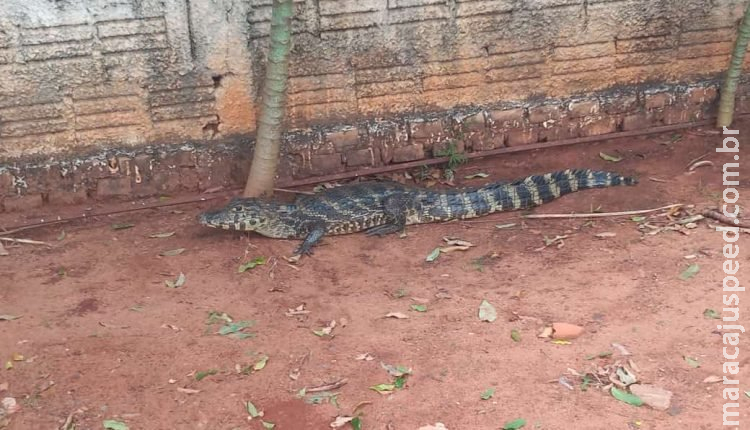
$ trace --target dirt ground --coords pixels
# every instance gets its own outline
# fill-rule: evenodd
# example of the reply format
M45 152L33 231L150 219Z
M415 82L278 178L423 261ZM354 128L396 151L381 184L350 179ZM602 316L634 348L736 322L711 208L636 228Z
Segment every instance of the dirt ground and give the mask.
M0 323L0 358L14 367L0 370L0 397L14 397L21 409L9 416L9 429L58 429L70 415L76 429L102 429L104 420L118 420L133 429L262 429L261 417L249 420L245 401L251 401L277 429L327 429L337 415L349 415L358 404L363 429L415 429L441 421L449 430L499 429L509 421L523 417L527 429L721 429L721 384L703 382L708 377L721 374L721 338L715 330L718 320L703 316L706 309L721 311L722 238L703 221L696 228L650 234L639 223L663 226L667 219L661 211L635 222L630 216L593 219L520 219L520 213L495 214L479 220L407 227L408 237L367 238L361 234L326 238L314 255L292 266L283 259L298 243L204 228L195 223L196 214L223 202L211 202L144 211L25 231L14 237L50 242L51 247L5 244L10 256L0 257L0 313L21 317ZM534 214L647 209L675 203L693 204L699 209L716 205L721 195L721 164L730 157L713 152L722 137L709 131L695 130L646 138L618 140L487 159L462 166L456 176L466 185L573 167L601 168L639 176L639 186L578 192L534 210ZM636 364L637 379L674 392L668 411L624 404L594 384L585 392L568 368L583 373L630 359ZM585 326L584 334L566 345L536 336L553 321ZM79 213L84 208L51 208L33 213L0 215L0 227ZM382 395L369 387L394 381L380 363L411 368L404 387ZM448 235L476 244L468 250L443 254L433 263L424 259ZM234 321L224 329L252 336L216 333L228 321L206 324L211 311L230 314ZM479 321L478 308L483 299L493 304L499 317L493 322ZM345 379L333 400L313 389ZM704 155L713 165L686 172L689 162ZM267 263L238 274L239 265L263 256ZM740 193L750 192L750 169L743 168ZM691 280L678 277L692 263L701 269ZM338 323L329 337L314 334L333 320ZM618 164L601 159L600 152L624 157ZM566 236L563 246L544 244L556 235ZM170 289L164 281L175 281L184 272L184 285ZM475 172L488 172L488 179L462 179ZM185 248L180 255L161 256L162 251ZM388 312L401 312L407 319L383 318ZM750 307L742 296L741 315L750 315ZM116 223L133 223L133 228L114 230ZM496 389L491 399L480 398L489 387ZM286 314L301 305L310 313ZM557 382L562 375L571 383L572 390ZM148 238L161 232L176 232L170 237ZM613 343L623 345L631 355L626 357ZM743 124L742 133L750 136L750 123ZM426 313L414 309L412 305L426 305ZM94 211L118 206L94 205ZM243 330L239 321L255 322ZM750 398L739 400L746 411ZM750 276L744 267L739 279ZM510 338L517 329L520 341Z

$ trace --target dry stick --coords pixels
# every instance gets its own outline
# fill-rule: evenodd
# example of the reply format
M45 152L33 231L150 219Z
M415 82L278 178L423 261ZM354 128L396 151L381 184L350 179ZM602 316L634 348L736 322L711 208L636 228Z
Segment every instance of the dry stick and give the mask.
M24 239L20 239L5 237L0 237L0 241L5 241L9 242L20 243L38 245L52 246L52 245L46 242L36 241L37 240Z
M702 214L704 217L713 219L727 225L734 226L741 228L750 228L750 225L741 222L735 223L735 218L728 217L714 210L710 209L707 209L702 212Z
M643 214L684 206L684 204L674 204L658 208L641 210L616 212L581 214L531 214L522 216L522 218L536 219L553 218L591 218L608 217Z
M316 387L306 388L305 392L310 393L328 391L334 390L339 388L348 383L348 379L344 378L333 383L320 386Z

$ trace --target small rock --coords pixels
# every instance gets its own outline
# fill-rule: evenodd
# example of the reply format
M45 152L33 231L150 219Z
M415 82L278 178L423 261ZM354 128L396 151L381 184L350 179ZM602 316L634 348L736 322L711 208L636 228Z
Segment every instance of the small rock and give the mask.
M666 411L670 406L673 393L672 392L656 386L647 384L634 384L629 387L632 393L637 396L647 405L657 410Z
M568 340L577 338L584 332L584 328L580 326L572 324L566 323L553 323L552 327L553 331L552 335L553 339L564 339Z

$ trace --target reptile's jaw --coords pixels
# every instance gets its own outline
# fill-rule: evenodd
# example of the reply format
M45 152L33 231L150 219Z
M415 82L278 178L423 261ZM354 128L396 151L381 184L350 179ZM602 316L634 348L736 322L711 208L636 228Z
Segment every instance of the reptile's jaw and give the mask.
M226 210L218 210L220 211L207 212L201 213L198 217L198 222L203 225L208 227L224 229L225 230L240 230L240 223L236 222L232 217L227 214Z

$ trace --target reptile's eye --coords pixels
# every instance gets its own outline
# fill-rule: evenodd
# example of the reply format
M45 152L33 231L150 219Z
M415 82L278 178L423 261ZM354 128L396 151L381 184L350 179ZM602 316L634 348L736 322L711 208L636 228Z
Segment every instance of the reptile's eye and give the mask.
M233 206L232 211L237 212L241 211L240 210L240 207L234 207Z
M257 224L257 220L255 219L250 219L249 222L250 225L253 226Z

